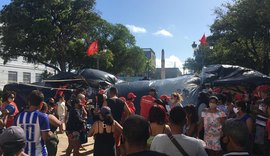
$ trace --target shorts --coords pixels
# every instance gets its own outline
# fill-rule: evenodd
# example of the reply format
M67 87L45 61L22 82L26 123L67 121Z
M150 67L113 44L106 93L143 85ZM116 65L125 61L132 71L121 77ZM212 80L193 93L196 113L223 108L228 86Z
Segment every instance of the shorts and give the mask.
M74 132L67 132L68 139L72 141L79 141L80 139L80 133L76 131L72 131Z
M65 116L59 116L59 120L63 123L65 122Z

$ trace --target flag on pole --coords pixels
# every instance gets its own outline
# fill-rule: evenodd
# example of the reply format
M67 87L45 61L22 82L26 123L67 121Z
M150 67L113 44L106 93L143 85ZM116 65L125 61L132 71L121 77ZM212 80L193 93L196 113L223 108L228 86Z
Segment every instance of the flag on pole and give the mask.
M87 55L89 56L93 55L98 52L98 40L96 40L90 44L87 51Z
M201 45L206 45L206 38L205 33L199 41L201 42Z

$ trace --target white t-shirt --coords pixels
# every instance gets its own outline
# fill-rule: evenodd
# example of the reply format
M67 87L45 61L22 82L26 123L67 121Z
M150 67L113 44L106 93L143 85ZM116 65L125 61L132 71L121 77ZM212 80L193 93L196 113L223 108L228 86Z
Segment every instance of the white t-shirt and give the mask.
M183 134L177 134L172 136L174 136L174 137L177 141L183 148L186 152L188 154L191 156L207 156L207 154L205 150L201 141L197 139L187 136ZM167 154L169 156L182 156L181 152L179 151L175 145L174 145L166 134L158 134L154 139L151 145L150 150L159 152Z
M65 116L66 110L65 102L60 102L62 103L58 102L57 103L58 105L57 112L59 116L60 117L61 117Z

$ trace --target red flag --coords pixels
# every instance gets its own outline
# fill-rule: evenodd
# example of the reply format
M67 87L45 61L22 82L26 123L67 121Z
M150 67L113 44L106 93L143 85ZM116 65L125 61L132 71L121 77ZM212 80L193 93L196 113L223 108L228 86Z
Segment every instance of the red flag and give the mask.
M89 56L93 55L98 52L98 40L96 40L90 44L88 48L87 55Z
M201 45L206 45L206 40L205 33L199 41L201 42Z

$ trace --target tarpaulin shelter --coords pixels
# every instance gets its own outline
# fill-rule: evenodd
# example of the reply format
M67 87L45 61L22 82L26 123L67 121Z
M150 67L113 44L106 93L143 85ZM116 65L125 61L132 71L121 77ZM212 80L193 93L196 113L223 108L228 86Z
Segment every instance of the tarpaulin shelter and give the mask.
M234 65L223 65L219 64L217 65L210 65L202 70L201 76L202 82L202 84L209 83L214 86L230 86L234 85L235 86L246 86L255 87L259 85L266 84L270 84L270 77L263 74L257 71L251 69L238 66Z
M76 74L82 76L88 83L93 85L94 86L98 88L98 87L105 88L109 85L114 85L122 81L119 80L113 75L109 73L95 69L91 69L89 68L87 69L83 69L76 72Z
M119 81L116 77L110 74L103 71L92 69L82 69L76 73L62 72L59 73L39 83L26 84L20 83L14 83L8 84L4 86L4 91L15 91L17 95L15 102L21 107L25 106L27 99L28 95L30 94L32 90L39 90L43 92L45 96L45 100L46 100L51 97L55 97L57 91L64 91L67 99L69 99L68 98L72 91L74 91L79 88L83 88L88 90L99 89L97 88L102 87L106 88L109 85L113 85Z
M187 93L188 91L188 95L185 99L185 103L189 103L196 104L197 96L199 89L200 82L200 78L193 75L187 75L179 77L161 80L146 80L131 82L125 82L117 84L114 86L118 89L118 93L119 97L122 96L126 97L129 92L133 92L137 96L134 103L137 110L138 111L139 111L140 105L139 106L140 99L142 96L147 95L150 88L155 88L157 92L157 98L158 98L162 95L171 95L172 92L183 92L184 89Z
M4 86L4 92L7 91L12 91L16 92L16 95L15 102L20 110L22 110L27 103L27 99L30 93L34 90L40 90L45 96L45 100L46 102L48 98L56 96L55 95L56 91L60 89L61 88L55 88L43 85L45 84L44 83L22 84L24 83L11 83L13 84L8 84ZM65 90L67 94L70 94L72 91L72 89L63 89Z
M119 96L123 96L126 97L129 92L133 92L136 94L135 105L139 112L139 100L143 95L147 95L150 88L155 88L157 91L157 98L164 94L169 95L173 92L176 91L184 93L188 97L185 97L184 105L187 104L197 104L197 98L198 94L202 89L203 85L207 83L211 84L213 86L218 86L227 87L231 86L236 87L238 86L245 87L251 92L256 86L264 84L270 84L270 78L257 71L251 69L238 66L230 65L223 65L219 64L217 65L210 65L207 67L203 68L202 72L200 76L192 75L186 75L175 78L160 80L147 80L131 82L124 82L118 79L113 75L106 72L94 69L84 69L80 70L75 73L60 73L44 81L46 83L36 84L9 84L5 86L4 90L12 90L16 91L18 96L25 100L25 99L30 92L35 89L39 89L47 95L54 94L52 91L58 90L57 87L67 83L72 85L67 88L65 88L62 90L72 91L72 89L76 89L78 87L83 87L89 89L107 88L110 86L115 86L119 91Z

